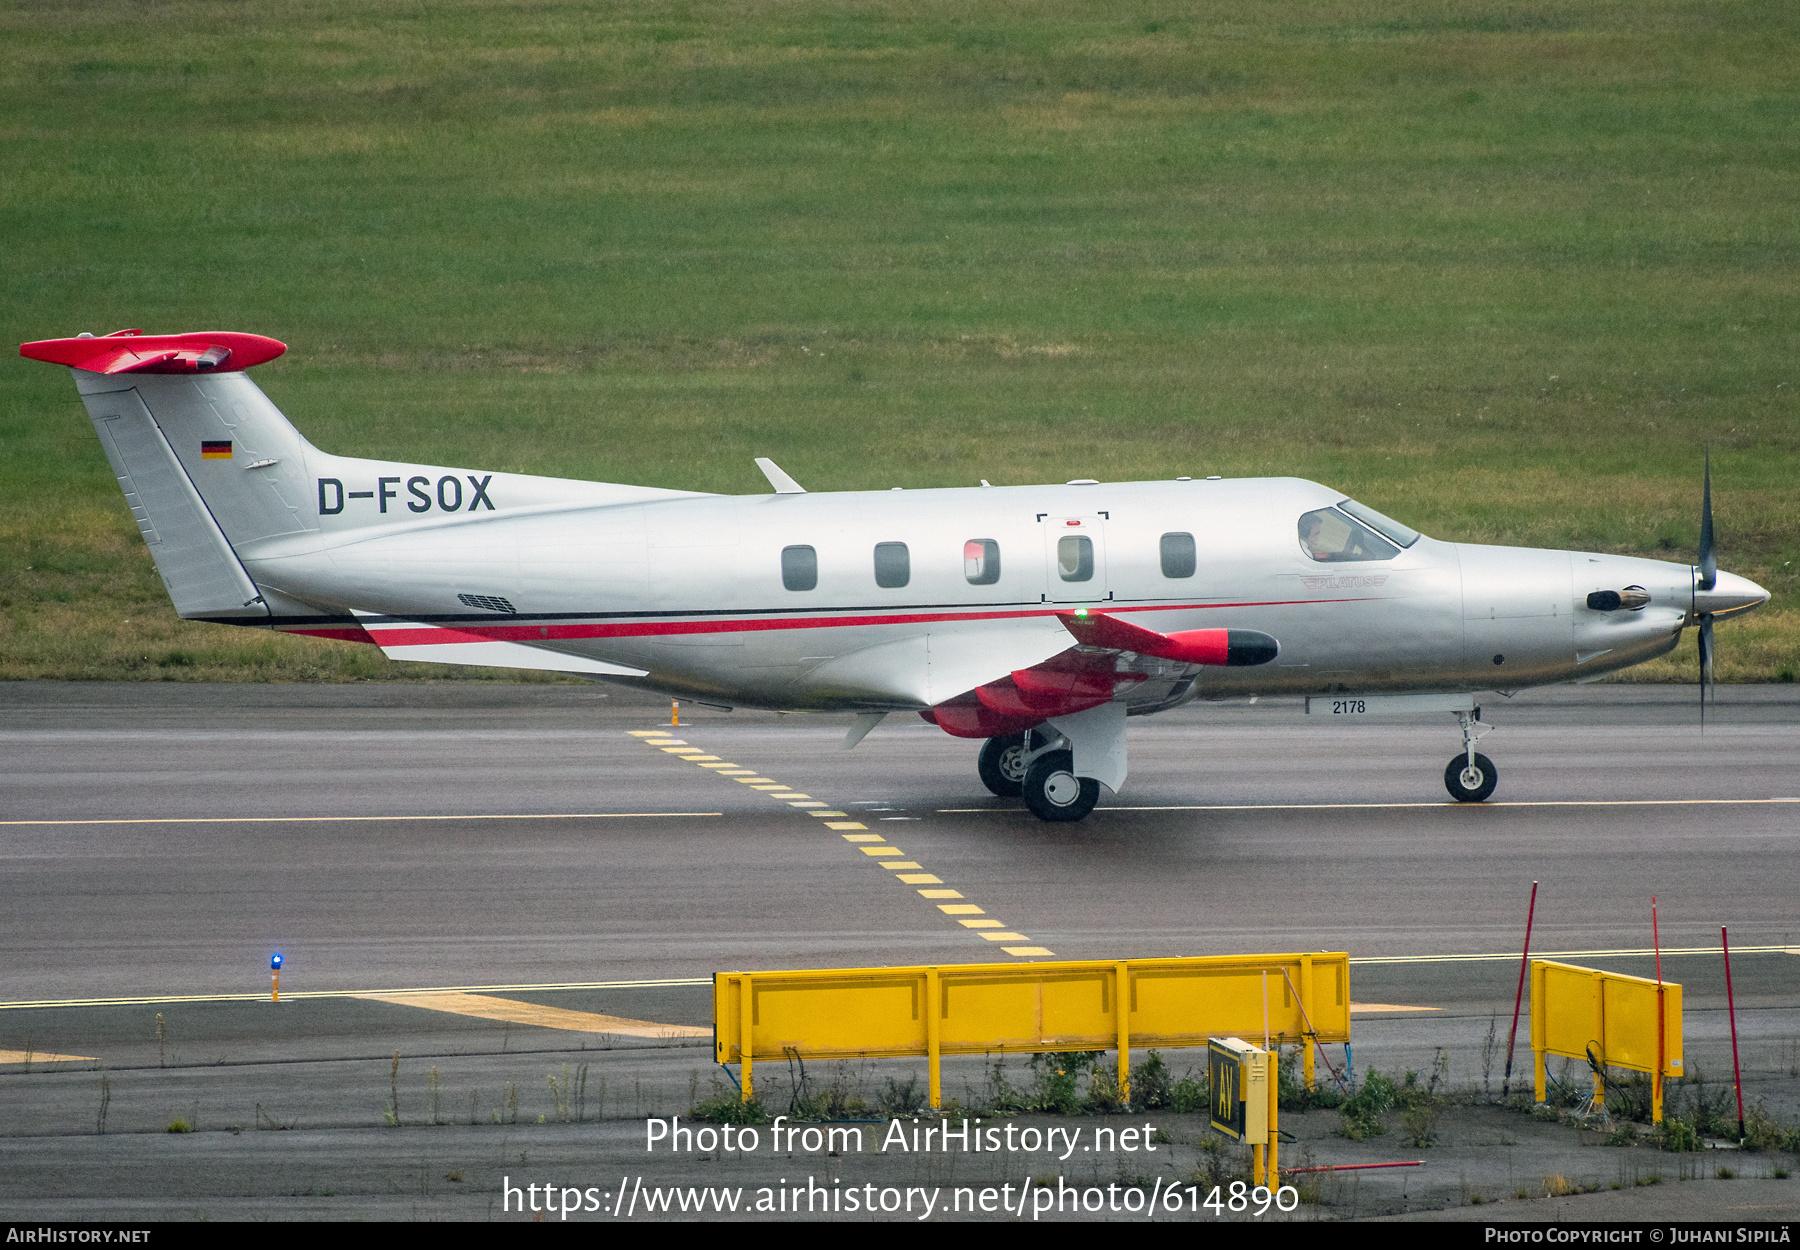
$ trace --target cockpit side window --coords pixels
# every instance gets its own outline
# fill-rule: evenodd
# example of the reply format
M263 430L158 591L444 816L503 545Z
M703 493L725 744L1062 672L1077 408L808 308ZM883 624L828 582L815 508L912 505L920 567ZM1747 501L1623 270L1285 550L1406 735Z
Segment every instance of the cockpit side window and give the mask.
M1320 562L1388 561L1399 554L1399 548L1366 526L1334 508L1326 508L1304 514L1299 520L1298 533L1302 548L1311 559Z

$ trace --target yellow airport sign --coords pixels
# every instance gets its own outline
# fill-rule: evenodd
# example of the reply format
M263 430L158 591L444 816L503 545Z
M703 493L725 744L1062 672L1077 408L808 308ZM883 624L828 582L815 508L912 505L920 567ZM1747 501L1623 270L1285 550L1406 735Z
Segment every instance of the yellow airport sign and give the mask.
M1278 1088L1277 1055L1239 1039L1213 1037L1208 1040L1208 1068L1211 1128L1241 1142L1251 1142L1253 1149L1253 1184L1275 1184L1278 1173Z
M741 1064L743 1097L752 1098L754 1062L796 1055L805 1058L924 1056L929 1059L931 1106L941 1105L939 1059L944 1055L1117 1049L1121 1090L1128 1098L1130 1050L1206 1046L1209 1036L1230 1035L1265 1038L1269 1044L1304 1044L1305 1079L1312 1081L1313 1045L1350 1041L1348 954L1319 952L1161 959L717 973L714 991L715 1060Z
M1653 1122L1662 1121L1664 1080L1683 1074L1682 986L1544 960L1531 961L1532 1003L1532 1043L1536 1064L1536 1099L1546 1101L1546 1057L1554 1055L1586 1060L1590 1055L1597 1064L1648 1072L1653 1075ZM1595 1105L1604 1106L1604 1079L1595 1073Z

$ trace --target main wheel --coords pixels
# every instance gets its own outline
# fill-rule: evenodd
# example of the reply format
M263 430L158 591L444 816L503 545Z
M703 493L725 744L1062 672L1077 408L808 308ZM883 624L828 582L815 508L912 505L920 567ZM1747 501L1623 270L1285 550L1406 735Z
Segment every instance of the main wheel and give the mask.
M1011 798L1020 796L1027 768L1023 733L991 738L985 742L978 759L978 772L983 783L995 796Z
M1037 758L1027 770L1022 787L1022 795L1028 808L1042 820L1053 822L1078 822L1091 812L1099 798L1099 782L1090 778L1079 778L1073 774L1072 752L1052 751Z
M1454 800L1461 802L1479 802L1487 799L1493 792L1497 783L1497 770L1490 759L1481 753L1474 754L1474 767L1469 766L1466 752L1454 756L1446 768L1444 776L1446 788Z

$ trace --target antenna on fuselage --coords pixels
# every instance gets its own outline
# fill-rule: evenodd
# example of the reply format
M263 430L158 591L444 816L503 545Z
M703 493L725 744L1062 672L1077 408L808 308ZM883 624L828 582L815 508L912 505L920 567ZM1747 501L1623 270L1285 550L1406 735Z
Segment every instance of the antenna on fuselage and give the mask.
M765 457L757 457L754 462L771 484L776 494L799 494L807 492L797 482L770 459Z

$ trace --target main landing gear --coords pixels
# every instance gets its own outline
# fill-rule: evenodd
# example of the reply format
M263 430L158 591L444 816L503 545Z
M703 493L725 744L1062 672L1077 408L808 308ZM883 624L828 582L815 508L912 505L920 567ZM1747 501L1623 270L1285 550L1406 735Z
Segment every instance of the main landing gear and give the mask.
M1452 798L1459 802L1481 802L1490 797L1497 785L1497 770L1490 758L1475 751L1477 741L1494 727L1480 722L1480 708L1476 706L1473 711L1457 713L1464 740L1464 750L1449 761L1444 774L1445 785Z
M987 739L981 750L978 762L978 772L983 783L994 795L1004 798L1019 798L1029 764L1023 733Z
M977 766L983 783L998 797L1022 797L1028 809L1046 822L1070 822L1082 820L1093 810L1099 798L1099 780L1075 776L1071 744L1061 735L1043 728L1019 734L988 738L982 749Z

